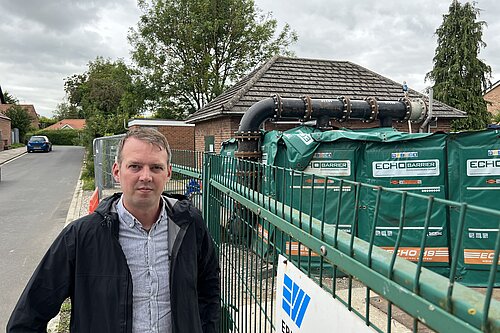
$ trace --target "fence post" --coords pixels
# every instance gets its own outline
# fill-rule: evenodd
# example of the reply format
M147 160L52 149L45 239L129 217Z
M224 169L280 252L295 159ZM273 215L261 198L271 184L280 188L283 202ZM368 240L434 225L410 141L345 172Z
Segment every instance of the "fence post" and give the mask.
M99 138L95 138L93 142L94 169L94 173L95 185L98 190L98 197L102 197L103 180L102 169L102 157L103 153L102 148L102 142Z
M209 182L211 175L211 155L207 153L201 153L202 166L201 171L202 169L202 182L201 180L202 186L202 206L203 210L202 212L204 220L208 223L209 199Z

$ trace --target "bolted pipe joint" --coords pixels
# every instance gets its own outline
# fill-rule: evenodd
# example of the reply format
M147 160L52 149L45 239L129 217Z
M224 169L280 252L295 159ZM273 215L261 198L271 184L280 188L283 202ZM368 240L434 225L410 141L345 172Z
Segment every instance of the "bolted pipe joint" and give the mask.
M318 128L325 129L330 129L330 121L335 120L342 122L352 119L356 119L366 122L372 122L378 119L381 127L391 127L393 121L401 121L422 122L427 114L427 108L425 102L420 99L410 99L406 97L396 101L380 101L375 97L369 97L364 100L353 100L348 97L343 96L336 99L313 99L308 96L297 98L285 98L275 95L258 102L251 106L241 119L239 128L235 136L238 141L238 150L236 156L253 160L260 159L260 136L259 129L261 124L268 119L278 120L283 119L295 119L301 121L316 119Z
M261 153L259 145L261 136L261 133L258 131L245 131L247 132L237 131L234 136L238 143L238 151L234 152L236 157L249 160L256 161L260 160L261 157Z

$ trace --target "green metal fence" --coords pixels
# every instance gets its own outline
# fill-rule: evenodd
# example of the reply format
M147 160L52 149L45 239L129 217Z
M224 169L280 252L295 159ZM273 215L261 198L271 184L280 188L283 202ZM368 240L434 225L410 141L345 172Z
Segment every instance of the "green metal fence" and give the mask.
M360 183L348 180L307 174L289 169L268 166L218 155L173 151L173 179L166 191L189 193L195 187L194 202L202 211L218 248L221 265L223 319L221 332L281 332L282 328L274 322L276 299L276 271L278 255L283 255L354 314L363 319L368 326L379 332L500 332L500 303L495 299L500 241L500 234L497 229L494 253L487 255L490 261L487 287L478 291L456 282L457 270L463 258L464 227L470 219L488 219L498 226L500 222L500 211ZM442 210L454 213L453 230L447 265L440 275L423 267L429 255L427 245L430 229ZM395 197L399 202L399 219L391 230L393 243L384 250L375 243L379 216L388 207L393 210ZM409 203L426 207L421 217L420 244L410 249L400 247L407 228L406 212ZM359 214L371 214L369 225L359 226ZM358 237L360 228L369 230L368 241ZM374 202L368 213L362 202ZM335 210L324 209L335 202ZM333 184L339 191L327 191ZM280 197L275 193L288 193Z

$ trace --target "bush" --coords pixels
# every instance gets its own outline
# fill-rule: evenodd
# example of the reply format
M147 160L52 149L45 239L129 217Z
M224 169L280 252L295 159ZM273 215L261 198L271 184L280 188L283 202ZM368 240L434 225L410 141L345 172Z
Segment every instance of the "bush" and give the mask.
M86 176L84 178L82 175L83 186L82 184L82 189L88 191L94 191L96 187L94 178Z
M59 130L40 130L35 132L31 132L26 134L26 142L33 135L42 135L47 136L53 145L73 145L78 146L83 145L82 139L82 135L83 131L81 130L69 129L63 129Z

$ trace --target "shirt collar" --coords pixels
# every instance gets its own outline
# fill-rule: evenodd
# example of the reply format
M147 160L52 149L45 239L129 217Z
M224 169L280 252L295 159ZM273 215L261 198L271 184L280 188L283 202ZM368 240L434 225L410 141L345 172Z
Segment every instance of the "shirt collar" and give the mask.
M135 225L142 226L139 220L134 217L123 205L123 195L119 200L116 206L117 211L120 221L123 221L128 227L133 228ZM167 220L167 216L166 205L164 198L160 197L161 199L162 207L159 215L157 221L154 223L157 224Z

